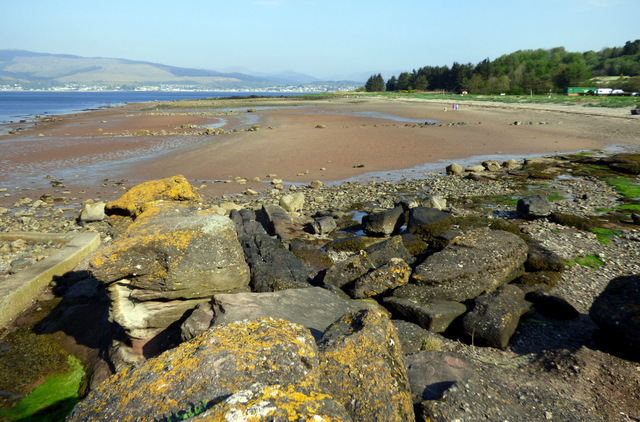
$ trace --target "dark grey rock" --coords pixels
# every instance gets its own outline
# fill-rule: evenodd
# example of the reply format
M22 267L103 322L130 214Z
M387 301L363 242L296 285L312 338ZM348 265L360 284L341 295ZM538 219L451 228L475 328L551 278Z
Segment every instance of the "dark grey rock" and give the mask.
M413 271L412 278L413 282L422 286L424 298L431 299L437 299L460 302L473 298L484 292L492 291L513 280L524 272L523 265L526 259L528 248L524 241L514 234L500 230L476 229L456 238L443 250L430 256Z
M418 207L411 210L407 227L407 231L418 236L424 240L429 240L449 227L448 223L452 218L451 214L434 208L422 207Z
M389 210L365 215L362 219L362 227L366 235L383 237L398 233L400 229L404 224L404 212L403 207L399 206Z
M326 235L332 232L337 229L337 224L334 218L330 216L322 216L324 217L315 218L313 223L311 224L312 232L318 235Z
M444 301L440 300L421 300L417 298L411 298L390 296L383 299L383 306L390 310L394 316L414 323L432 332L444 332L457 317L465 313L467 309L465 305L457 302Z
M532 302L536 311L549 317L560 320L565 320L578 318L581 314L572 305L563 298L552 294L543 289L540 289L533 292L528 293L524 296L527 301Z
M612 279L605 289L595 300L589 311L589 316L598 326L604 336L625 353L629 354L637 360L640 360L640 275L632 275Z
M367 254L373 265L377 268L387 263L393 258L399 258L410 264L414 261L414 259L405 246L401 236L393 236L391 238L375 244L366 249Z
M507 346L511 337L515 332L521 316L530 310L532 304L524 300L524 294L517 286L505 285L496 291L484 294L475 299L472 310L465 315L462 320L463 335L475 345L480 346L486 346L503 349Z
M214 312L211 301L200 304L192 311L190 315L181 325L181 339L183 342L191 339L207 330L211 325L214 316Z
M256 213L252 210L247 209L235 210L235 209L230 212L229 216L235 225L237 234L240 239L246 236L250 236L258 234L267 234L267 233L262 224L256 220Z
M365 251L359 253L351 256L345 260L334 264L333 266L318 274L314 281L323 283L325 285L332 285L339 288L347 290L351 289L354 281L375 268Z
M550 216L551 210L551 206L546 196L542 195L533 195L520 199L517 203L517 214L526 219L531 219Z
M546 249L536 242L528 241L529 249L527 260L525 263L525 269L528 271L549 271L562 272L565 270L566 260L554 252Z
M394 319L392 321L401 342L402 352L405 356L411 354L421 351L426 344L431 342L435 344L444 345L444 339L441 335L428 331L416 324L404 320Z
M354 282L354 286L351 290L351 296L356 299L362 299L377 296L391 289L407 284L411 273L411 269L405 261L399 258L391 258L387 263L363 275Z
M334 263L325 250L313 246L307 243L298 241L292 241L289 246L290 251L298 258L301 259L311 279L315 278L318 273L334 265Z

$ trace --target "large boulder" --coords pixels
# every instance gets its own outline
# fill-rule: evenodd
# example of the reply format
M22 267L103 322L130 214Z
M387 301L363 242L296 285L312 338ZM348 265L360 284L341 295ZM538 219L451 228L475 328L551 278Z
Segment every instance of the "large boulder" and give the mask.
M460 302L473 298L484 292L490 292L522 275L524 271L523 265L527 258L528 247L524 241L516 235L502 230L476 229L454 239L441 251L430 256L413 271L412 281L420 286L423 291L422 297L426 299L437 299Z
M365 310L346 315L327 329L319 343L320 355L319 359L323 386L332 396L341 402L355 421L396 421L401 422L414 420L414 415L409 382L404 364L399 340L393 325L385 313L374 310Z
M391 258L388 263L362 276L355 281L354 286L350 293L353 298L358 299L373 297L377 296L391 289L407 284L411 273L411 269L405 261L399 258Z
M437 300L424 300L417 297L398 297L390 296L383 299L383 305L390 310L394 317L406 320L415 323L423 328L433 332L444 332L456 318L468 311L465 305L457 302Z
M411 209L407 228L408 232L417 236L428 242L432 240L436 236L443 231L449 228L453 219L451 214L435 208L423 207L418 207Z
M526 219L531 219L550 216L551 210L551 206L546 196L538 194L525 197L521 199L517 202L517 214Z
M353 255L342 261L337 262L331 267L319 273L315 280L324 284L347 290L352 289L354 281L375 268L365 251L361 251L360 253Z
M236 292L248 290L249 270L233 224L230 219L220 216L189 203L160 201L146 204L136 219L112 245L98 253L90 263L90 271L92 275L106 285L112 303L111 318L123 327L131 339L148 340L182 317L185 311L221 292Z
M404 223L404 210L400 205L392 209L365 215L362 219L362 228L366 235L373 236L389 236L398 232Z
M390 238L366 248L366 252L374 267L377 268L388 263L393 258L399 258L410 264L414 261L414 260L404 244L402 236L394 236Z
M107 203L105 207L106 214L110 215L114 214L135 217L141 212L142 208L146 203L159 200L176 201L187 201L202 202L203 198L187 180L182 174L164 179L149 181L133 187L118 200Z
M463 335L475 345L499 348L505 348L508 344L511 337L516 331L521 316L528 312L532 304L524 299L525 293L516 286L506 285L496 291L484 294L475 299L472 310L465 315L462 320Z
M606 288L595 300L589 311L589 316L598 326L606 338L626 355L630 356L639 361L640 359L640 275L633 275L616 278L610 281Z
M191 340L154 358L127 369L109 378L76 406L67 421L124 420L164 420L203 402L209 405L223 400L235 393L252 388L253 384L280 385L286 392L290 386L308 396L315 396L320 390L318 352L314 339L306 328L283 320L260 319L218 326Z

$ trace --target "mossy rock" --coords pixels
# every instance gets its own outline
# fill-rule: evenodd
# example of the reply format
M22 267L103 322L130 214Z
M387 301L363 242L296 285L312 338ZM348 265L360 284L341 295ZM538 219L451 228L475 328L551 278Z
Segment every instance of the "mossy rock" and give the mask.
M551 214L550 218L552 222L569 227L574 227L580 230L589 231L600 226L601 222L598 218L591 218L578 216L569 214L555 212Z
M337 239L329 243L326 247L327 251L340 252L358 252L364 250L373 245L385 239L378 238L374 238L363 236L351 236L345 238Z
M542 284L546 285L550 287L555 287L559 282L562 278L562 273L554 271L538 271L536 272L530 272L526 273L517 279L514 283L524 285L537 285Z

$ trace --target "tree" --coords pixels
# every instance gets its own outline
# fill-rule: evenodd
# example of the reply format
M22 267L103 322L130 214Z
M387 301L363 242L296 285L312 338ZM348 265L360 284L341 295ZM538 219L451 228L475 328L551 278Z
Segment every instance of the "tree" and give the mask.
M385 89L385 85L384 80L381 75L382 74L378 74L376 75L372 75L367 81L365 85L365 88L367 92L375 92L384 91Z
M386 91L396 91L397 89L397 80L395 76L393 76L387 81L386 86Z
M415 80L414 89L422 91L426 91L429 85L428 81L425 75L417 75L416 79Z
M401 72L398 78L397 85L396 83L397 90L410 90L412 85L411 74L407 72Z

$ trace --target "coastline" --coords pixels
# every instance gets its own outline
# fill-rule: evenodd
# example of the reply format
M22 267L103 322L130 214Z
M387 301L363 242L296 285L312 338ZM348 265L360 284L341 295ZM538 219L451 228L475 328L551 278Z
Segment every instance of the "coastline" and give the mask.
M50 191L52 179L65 185L55 193L82 200L90 198L110 200L121 195L123 186L129 187L144 181L182 174L197 186L203 185L202 194L206 197L242 193L248 188L258 191L270 190L268 175L275 175L287 184L304 184L316 180L332 184L348 180L360 181L419 177L428 172L441 171L451 162L472 162L483 157L509 159L610 148L638 148L637 122L623 110L573 106L463 102L458 111L451 111L451 105L441 101L346 97L305 101L298 98L269 98L184 101L180 103L140 103L60 116L48 115L12 135L1 135L0 188L7 189L0 196L0 203L9 203L27 195L34 196ZM216 125L227 132L216 135L193 134L202 128ZM238 179L260 178L261 182L236 183ZM260 130L246 130L257 124Z

